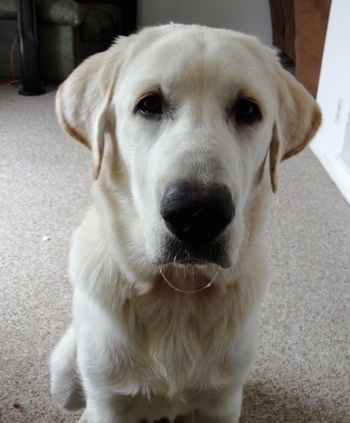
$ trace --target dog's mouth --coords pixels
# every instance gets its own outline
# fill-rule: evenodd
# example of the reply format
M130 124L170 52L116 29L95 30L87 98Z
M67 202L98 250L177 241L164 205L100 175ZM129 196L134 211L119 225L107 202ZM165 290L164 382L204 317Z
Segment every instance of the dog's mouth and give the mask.
M232 262L228 252L228 237L224 236L209 243L201 244L190 243L179 240L171 235L167 234L161 243L162 247L155 263L161 277L161 282L167 285L176 291L188 294L194 294L206 290L214 285L218 278L220 271L231 266Z
M171 235L166 237L162 245L161 251L157 256L155 263L158 266L162 266L172 264L179 267L182 266L202 266L215 265L225 269L232 266L232 261L228 251L228 237L222 237L209 243L197 244L181 241Z

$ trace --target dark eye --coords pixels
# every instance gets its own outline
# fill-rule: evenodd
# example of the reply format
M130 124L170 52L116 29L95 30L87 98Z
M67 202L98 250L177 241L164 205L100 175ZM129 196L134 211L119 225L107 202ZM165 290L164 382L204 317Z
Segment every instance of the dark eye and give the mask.
M252 124L260 120L261 120L262 116L261 112L259 108L256 103L251 100L247 99L241 99L237 101L234 110L234 115L235 119L238 124Z
M162 99L160 95L156 94L152 94L145 97L139 102L137 106L137 110L141 112L143 114L148 116L161 115L163 112L163 108Z

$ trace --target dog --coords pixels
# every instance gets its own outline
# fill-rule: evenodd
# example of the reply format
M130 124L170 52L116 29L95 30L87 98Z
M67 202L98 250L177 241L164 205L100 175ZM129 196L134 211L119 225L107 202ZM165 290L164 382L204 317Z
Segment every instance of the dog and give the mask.
M51 392L55 402L67 410L84 409L79 422L98 423L145 423L158 422L237 423L240 417L243 387L255 356L260 305L269 277L263 237L270 192L276 192L279 163L301 151L313 137L321 122L321 113L314 99L279 63L273 51L251 36L229 30L193 25L171 24L144 29L128 37L121 37L107 50L85 60L58 89L55 103L58 119L65 132L89 148L92 154L92 206L72 239L69 270L74 287L72 325L54 349L51 358Z

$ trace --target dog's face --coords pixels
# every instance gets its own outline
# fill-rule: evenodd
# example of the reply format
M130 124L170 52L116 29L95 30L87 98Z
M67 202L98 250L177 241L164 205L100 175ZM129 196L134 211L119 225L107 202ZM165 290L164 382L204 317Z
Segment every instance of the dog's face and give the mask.
M276 190L276 167L280 160L296 153L308 143L320 123L320 113L312 97L282 69L268 49L262 46L253 38L231 31L194 26L170 25L149 29L123 40L106 52L88 60L76 70L60 90L58 97L58 114L65 129L74 137L88 145L93 153L94 173L110 191L109 196L124 204L123 228L128 232L129 251L136 261L159 266L171 263L200 265L213 264L223 268L234 266L239 256L249 217L250 207L263 176L264 165L269 152L272 187ZM111 143L106 154L105 143Z
M197 30L176 31L167 38L159 39L134 54L123 67L118 82L114 102L118 122L117 131L120 153L129 173L136 212L142 222L146 255L149 260L159 265L171 262L186 263L213 262L223 267L231 266L237 258L244 228L244 215L247 203L255 191L272 137L273 121L277 105L270 75L264 66L263 59L247 49L239 38Z

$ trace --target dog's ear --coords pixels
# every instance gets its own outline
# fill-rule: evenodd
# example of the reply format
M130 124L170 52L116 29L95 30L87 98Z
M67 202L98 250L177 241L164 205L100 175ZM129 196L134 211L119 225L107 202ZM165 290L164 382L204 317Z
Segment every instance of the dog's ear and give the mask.
M93 167L92 172L93 178L97 179L100 173L104 148L106 132L115 133L115 114L112 109L112 101L119 71L124 55L130 37L122 37L106 51L91 56L78 66L59 88L56 97L56 111L59 122L63 128L69 135L89 148L92 153Z
M275 82L277 85L278 107L277 114L275 121L270 149L270 171L271 183L273 192L277 191L277 168L280 161L287 159L303 150L313 137L321 124L322 118L320 110L315 100L295 78L282 68L279 63L276 63L276 75Z

